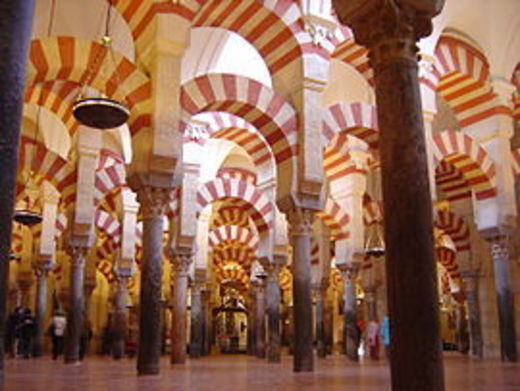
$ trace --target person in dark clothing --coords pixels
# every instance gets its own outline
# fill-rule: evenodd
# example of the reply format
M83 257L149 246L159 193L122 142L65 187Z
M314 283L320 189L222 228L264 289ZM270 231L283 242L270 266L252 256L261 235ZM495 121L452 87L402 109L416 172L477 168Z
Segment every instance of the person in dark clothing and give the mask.
M31 309L25 309L24 314L18 327L19 343L19 354L24 358L29 358L31 354L32 341L37 332L37 324L34 317L31 313Z
M17 344L19 336L18 334L19 330L19 326L24 312L22 307L16 307L14 311L8 316L6 326L5 344L4 348L6 353L11 357L15 357L17 350Z

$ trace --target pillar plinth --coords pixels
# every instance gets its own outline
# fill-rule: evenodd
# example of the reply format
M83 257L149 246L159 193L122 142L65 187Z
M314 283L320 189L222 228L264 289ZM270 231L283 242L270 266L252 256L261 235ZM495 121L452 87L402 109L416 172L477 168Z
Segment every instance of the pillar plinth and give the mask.
M70 261L70 284L69 299L65 345L65 363L70 364L77 364L80 360L80 340L84 323L85 304L84 287L84 280L86 257L90 247L70 247L71 260Z
M48 274L51 268L51 263L40 263L35 265L34 270L35 270L37 285L36 289L35 308L35 318L37 326L37 331L33 343L33 357L39 357L43 355L43 341L46 329L45 318L47 310L47 280Z
M173 306L172 311L173 317L172 321L171 350L171 355L170 360L172 364L184 364L186 360L186 346L187 342L186 335L186 319L187 313L186 309L187 303L188 272L192 261L192 254L174 254L172 265L174 274L173 279L173 290L172 294L173 300Z
M361 336L359 328L357 324L357 306L355 286L356 281L360 268L359 262L353 263L338 265L344 281L344 334L345 353L350 360L357 361L359 360L358 350Z
M141 267L141 273L139 327L139 346L137 364L138 375L155 375L159 373L159 369L162 339L161 320L162 306L161 302L162 282L162 274L163 270L162 261L163 220L165 209L170 197L171 190L151 187L140 188L137 193L143 219L143 251Z
M516 362L518 358L517 354L515 326L515 318L514 295L512 288L509 249L509 236L505 235L498 235L488 239L490 246L494 270L495 284L499 317L500 340L501 346L501 361Z
M424 128L418 77L418 40L430 34L432 30L431 18L441 12L444 0L333 0L339 20L352 28L356 42L368 48L370 63L374 72L378 118L380 133L379 145L382 173L389 312L390 319L392 356L391 364L392 390L403 390L444 391L444 379L442 359L437 291L436 267L433 248L432 211Z
M312 309L311 288L311 244L312 224L314 213L312 210L295 208L288 213L288 221L290 225L290 238L293 249L293 261L292 265L293 281L293 318L294 322L293 345L294 349L293 364L293 370L296 372L302 372L313 371L314 364L313 355Z

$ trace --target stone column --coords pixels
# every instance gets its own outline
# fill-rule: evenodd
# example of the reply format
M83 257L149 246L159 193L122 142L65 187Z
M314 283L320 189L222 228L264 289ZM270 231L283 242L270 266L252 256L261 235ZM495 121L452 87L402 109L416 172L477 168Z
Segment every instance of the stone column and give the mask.
M202 343L203 337L202 333L203 315L204 317L202 306L202 292L203 284L194 282L192 285L191 290L191 314L190 337L190 358L200 358L202 355Z
M30 289L33 283L32 272L28 271L27 272L19 272L17 278L17 283L19 290L19 304L27 309L30 305Z
M23 106L23 98L28 50L31 37L31 31L34 9L34 0L8 0L0 2L0 53L4 54L0 66L0 129L0 164L2 168L0 175L0 228L0 320L0 372L4 370L4 340L5 332L6 306L9 272L9 253L11 240L13 207L14 201L19 139Z
M482 358L483 356L483 345L481 325L479 300L478 295L478 272L461 272L464 288L464 293L466 298L468 309L471 351L473 355Z
M69 301L67 321L65 349L65 363L70 364L78 364L80 361L79 357L80 339L84 322L85 303L84 290L84 274L85 270L86 256L90 247L72 246L70 249L71 258L70 271L70 282Z
M265 327L265 288L263 280L255 280L253 283L253 288L255 292L255 298L256 302L255 307L255 356L259 358L265 358L266 354Z
M354 361L358 361L359 359L358 351L360 338L361 337L357 323L357 308L355 286L356 280L359 270L360 265L357 263L351 263L338 265L344 281L344 336L345 352L348 358Z
M128 298L128 292L127 285L131 273L127 272L117 271L117 286L114 299L113 328L113 335L112 350L113 358L117 360L123 358L125 355L125 340L127 332L128 322L128 316L126 307Z
M367 308L367 314L368 320L377 321L378 317L377 310L377 291L375 287L367 287L364 289L365 297L365 301Z
M468 327L466 307L464 300L462 298L462 302L457 302L457 339L458 351L463 354L468 354L470 347L469 333Z
M141 273L139 327L139 346L137 364L138 375L155 375L159 373L159 369L162 339L161 318L162 306L161 302L162 284L162 258L163 222L164 212L169 199L170 190L152 187L143 187L137 192L143 219L143 249L141 265Z
M436 270L433 247L432 210L421 103L418 79L417 40L430 34L432 30L431 18L441 12L444 0L333 0L340 21L350 26L358 43L367 47L376 85L376 98L380 131L379 146L382 170L385 232L389 310L392 340L391 378L393 390L407 390L436 391L445 389L440 338L439 312L437 299Z
M267 359L268 363L281 363L281 341L280 318L280 309L281 295L279 281L279 277L281 265L277 264L272 264L264 266L264 268L267 273L266 288L266 302L268 322L268 326Z
M293 335L294 353L293 370L296 372L302 372L313 371L314 364L313 355L313 345L311 283L311 245L312 223L314 215L314 211L300 208L295 208L288 213L288 221L290 225L290 238L293 249L293 260L292 264L293 282L293 311L294 331Z
M517 362L517 354L515 328L514 295L512 287L510 265L510 260L508 247L509 235L498 235L488 239L490 244L494 269L495 285L497 296L499 319L501 350L501 355L502 361Z
M37 332L34 338L33 345L33 357L39 357L43 355L43 341L46 330L45 318L47 311L47 279L51 266L50 262L37 262L34 268L36 276L37 288L36 286L35 309L35 316L37 327Z
M172 265L174 273L173 280L173 290L172 295L173 299L172 318L171 353L170 360L172 364L184 364L186 360L186 347L187 341L186 334L187 300L188 274L190 266L192 262L192 253L175 253L172 261Z
M320 284L315 287L316 296L316 312L315 327L316 331L317 353L318 357L325 358L327 354L326 348L326 344L325 329L326 328L325 317L326 296L328 287L323 280Z
M210 289L206 289L201 292L202 312L202 325L201 329L202 333L202 350L201 355L206 356L211 353L212 340L211 342L212 328L212 317L210 305Z
M249 355L254 356L256 355L256 303L255 294L251 292L251 297L249 302L248 315L248 335L247 342L248 340L247 352Z

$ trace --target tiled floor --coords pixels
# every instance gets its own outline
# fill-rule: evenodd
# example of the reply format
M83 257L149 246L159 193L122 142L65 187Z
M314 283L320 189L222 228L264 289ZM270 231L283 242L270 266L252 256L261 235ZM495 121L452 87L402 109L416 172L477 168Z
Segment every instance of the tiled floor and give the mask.
M9 391L31 391L35 390L50 391L112 391L159 390L178 391L184 390L209 391L261 390L274 391L278 390L291 391L318 390L322 391L345 390L367 391L378 390L389 390L389 370L384 362L369 362L358 365L350 363L343 356L333 356L323 360L318 360L315 373L294 374L291 370L292 364L291 357L284 357L282 365L270 365L260 360L244 356L215 356L189 362L184 366L171 367L165 357L162 362L161 375L152 377L136 377L134 360L113 361L108 358L101 358L92 356L79 366L67 366L60 362L54 362L48 358L33 360L7 360L3 390ZM497 391L520 391L520 364L505 364L495 361L480 361L459 356L448 355L445 359L447 390L478 391L482 390Z

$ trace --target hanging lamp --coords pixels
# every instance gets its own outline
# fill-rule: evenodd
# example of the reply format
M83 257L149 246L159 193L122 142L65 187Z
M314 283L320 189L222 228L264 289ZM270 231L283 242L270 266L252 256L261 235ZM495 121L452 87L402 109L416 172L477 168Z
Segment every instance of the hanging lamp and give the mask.
M97 54L90 69L90 75L86 78L83 89L78 98L73 105L73 114L77 121L86 126L99 129L107 129L116 128L126 123L131 113L124 103L107 97L103 93L96 97L86 96L86 86L90 84L95 76L94 70L99 61L102 61L104 53L108 53L109 61L111 61L115 70L116 79L119 76L115 64L114 52L112 46L112 39L110 35L110 28L112 1L108 1L105 29L105 33L101 40L102 48L99 49Z
M385 255L385 245L383 235L383 229L381 221L374 221L367 227L366 234L365 248L364 251L367 256L376 257L376 258L381 257ZM380 178L376 174L375 169L371 178L370 186L372 199L378 206L380 203L380 197L381 193L380 188Z

